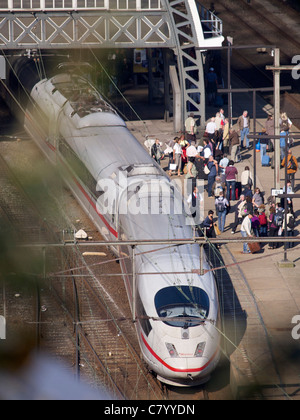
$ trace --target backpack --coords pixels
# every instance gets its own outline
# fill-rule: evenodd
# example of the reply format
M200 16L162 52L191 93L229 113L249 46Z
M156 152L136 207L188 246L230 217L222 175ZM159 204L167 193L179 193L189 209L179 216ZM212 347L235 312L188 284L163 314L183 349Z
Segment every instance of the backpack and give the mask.
M287 225L288 228L292 230L295 228L295 219L293 215L291 215L289 219L289 221Z
M289 131L289 127L290 129L289 125L288 120L282 120L281 124L280 126L281 130L285 131Z
M219 197L221 192L223 192L223 188L221 184L217 184L215 188L214 193L215 197Z
M220 197L217 202L216 207L218 212L224 212L226 209L225 199L224 198L220 199Z
M283 226L284 216L283 212L282 210L278 210L278 211L274 216L274 225L279 228Z
M268 225L267 224L267 218L265 213L263 211L259 217L261 227L262 226Z
M294 171L298 170L297 169L297 167L294 156L292 156L289 162L288 169Z

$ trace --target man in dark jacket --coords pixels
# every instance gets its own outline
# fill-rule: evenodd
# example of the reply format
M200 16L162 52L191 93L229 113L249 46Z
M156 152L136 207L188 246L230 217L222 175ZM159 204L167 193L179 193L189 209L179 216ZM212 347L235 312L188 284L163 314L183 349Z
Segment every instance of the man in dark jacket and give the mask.
M208 215L205 219L203 223L203 228L205 228L207 238L216 238L216 236L214 228L214 211L210 210L208 213Z
M238 150L240 143L238 134L234 129L230 129L229 140L229 144L231 156L231 160L236 163L237 161L237 156Z
M215 179L218 173L218 165L217 161L214 160L213 156L210 156L209 161L207 165L210 172L208 175L208 197L210 197L214 198L212 189L214 182L215 184Z

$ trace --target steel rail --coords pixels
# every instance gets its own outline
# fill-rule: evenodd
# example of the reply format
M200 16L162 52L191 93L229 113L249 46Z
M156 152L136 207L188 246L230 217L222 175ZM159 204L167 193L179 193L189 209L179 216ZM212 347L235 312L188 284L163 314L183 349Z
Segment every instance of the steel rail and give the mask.
M198 245L215 244L246 243L274 243L278 242L282 243L287 242L296 243L300 243L300 236L297 236L285 238L280 236L276 237L270 237L226 238L198 238L161 240L142 240L120 241L104 241L81 243L83 242L59 243L50 243L22 244L15 246L19 248L54 248L75 247L73 246L82 247L118 246L140 246L163 245L172 245L174 246L200 244ZM148 252L157 252L152 250Z

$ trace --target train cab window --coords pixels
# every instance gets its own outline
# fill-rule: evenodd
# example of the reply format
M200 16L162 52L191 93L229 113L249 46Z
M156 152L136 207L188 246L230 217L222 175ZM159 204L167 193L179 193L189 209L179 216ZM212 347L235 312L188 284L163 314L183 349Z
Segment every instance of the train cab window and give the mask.
M155 297L155 305L159 317L168 319L163 321L168 325L174 327L188 328L197 326L202 323L207 319L209 312L209 297L205 291L196 287L183 286L179 287L173 286L160 290Z
M144 319L147 318L147 314L145 310L139 294L140 293L137 293L136 304L137 316L139 317L139 321L143 330L147 337L148 337L151 331L152 331L152 327L149 319Z

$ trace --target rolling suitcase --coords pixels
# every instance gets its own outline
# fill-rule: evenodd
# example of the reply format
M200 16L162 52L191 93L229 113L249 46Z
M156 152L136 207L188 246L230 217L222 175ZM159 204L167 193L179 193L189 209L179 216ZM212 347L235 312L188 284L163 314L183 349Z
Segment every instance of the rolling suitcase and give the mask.
M270 165L270 157L268 155L264 155L266 156L263 156L262 161L262 166L267 167Z
M248 243L248 246L252 254L254 254L261 251L261 248L260 243L255 243L251 242L253 243Z
M242 186L241 182L237 182L236 185L236 200L239 200L242 192Z
M239 146L237 151L236 158L237 163L241 162L242 160L241 147Z
M275 160L274 156L272 156L271 161L271 169L275 169Z
M230 191L230 200L237 200L235 201L239 200L242 190L242 187L241 182L237 182L236 185L235 191L234 193L234 197L233 194L232 188Z

